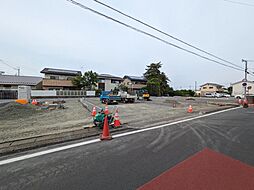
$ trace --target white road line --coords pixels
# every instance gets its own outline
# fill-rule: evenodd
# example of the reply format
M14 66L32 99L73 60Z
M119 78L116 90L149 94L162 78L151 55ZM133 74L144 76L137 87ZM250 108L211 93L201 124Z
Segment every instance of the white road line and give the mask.
M100 139L94 139L92 140L86 141L74 144L64 146L43 151L25 155L17 157L4 160L0 161L0 166L3 165L9 164L15 162L24 160L36 157L61 151L71 149L73 148L87 145L100 142ZM239 107L235 108L233 108L216 112L187 119L174 122L167 124L162 125L149 128L146 128L129 132L124 133L115 135L114 134L113 138L117 138L135 134L144 132L161 128L171 126L177 124L186 122L202 118L208 117L212 115L218 114L234 110L241 108Z

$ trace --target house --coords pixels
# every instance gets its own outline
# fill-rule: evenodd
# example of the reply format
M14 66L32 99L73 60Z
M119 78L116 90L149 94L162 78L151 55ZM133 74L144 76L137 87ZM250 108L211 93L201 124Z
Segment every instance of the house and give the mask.
M41 89L42 87L42 79L41 77L25 76L4 75L0 75L0 99L17 99L18 97L18 87L21 86L28 86L32 88L30 89Z
M224 92L223 85L221 85L214 83L207 83L205 84L200 86L200 95L203 96L207 93L214 93L219 92L217 93L221 92Z
M30 86L32 90L33 89L41 89L42 87L42 77L27 76L23 76L7 75L0 75L0 90L17 90L18 88L18 86Z
M103 91L110 91L115 89L116 88L122 83L123 79L120 77L115 76L107 74L100 74L98 77L99 82L98 80L97 88Z
M61 69L49 68L45 68L40 72L45 75L44 76L42 83L42 86L43 90L76 90L76 88L72 83L72 79L77 76L82 75L81 71L69 70Z
M127 76L127 75L123 77L124 81L123 79L123 84L133 91L137 91L143 88L144 87L146 87L147 83L147 78L146 80L143 76L139 77L141 76Z
M244 88L243 84L245 83L247 84L246 87L246 94L249 95L254 95L254 82L252 81L243 82L245 81L239 81L237 82L236 82L232 84L231 83L232 89L232 96L237 97L238 97L242 98L244 93Z

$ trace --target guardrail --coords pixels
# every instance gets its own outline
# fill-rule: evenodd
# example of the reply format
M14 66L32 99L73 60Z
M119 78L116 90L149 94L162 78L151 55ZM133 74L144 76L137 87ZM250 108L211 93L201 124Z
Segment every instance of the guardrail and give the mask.
M91 91L77 90L32 90L31 93L31 97L35 98L35 97L39 98L48 97L78 97L91 96L95 96L95 93L95 91Z

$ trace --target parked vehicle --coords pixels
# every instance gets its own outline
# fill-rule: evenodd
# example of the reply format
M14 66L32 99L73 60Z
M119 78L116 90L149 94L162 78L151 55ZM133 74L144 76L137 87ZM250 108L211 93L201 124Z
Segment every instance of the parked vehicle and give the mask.
M236 99L240 99L244 98L244 95L243 94L239 94L234 96Z
M121 101L121 96L117 95L114 95L112 91L102 91L101 96L100 94L100 99L101 103L106 103L104 104L108 103L107 104L117 103Z
M207 97L211 97L211 98L215 97L215 94L213 93L205 93L204 96Z
M121 101L125 103L134 103L136 101L137 97L136 93L135 95L132 95L124 91L120 91L119 93L118 91L118 96L122 97L121 98Z
M224 93L223 92L222 97L226 97L227 98L231 97L230 94Z

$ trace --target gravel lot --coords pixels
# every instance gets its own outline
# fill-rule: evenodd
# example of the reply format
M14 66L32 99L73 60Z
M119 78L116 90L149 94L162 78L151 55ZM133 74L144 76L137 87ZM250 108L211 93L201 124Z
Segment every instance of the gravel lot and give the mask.
M37 110L36 106L30 105L20 105L13 102L6 105L0 107L0 143L6 141L23 138L48 134L57 133L70 130L81 129L84 124L90 123L91 120L89 112L83 108L78 99L67 99L65 105L67 109L51 110Z
M30 105L20 105L13 102L0 105L0 143L7 141L43 135L69 131L73 130L82 129L84 125L92 125L92 118L89 111L86 110L77 99L65 99L66 101L65 105L66 109L47 111L49 110L37 110L36 106ZM163 97L161 98L152 98L152 101L145 102L139 101L133 104L127 104L109 105L109 109L112 113L118 107L121 122L125 124L126 127L137 128L142 128L165 123L182 118L188 117L219 109L228 107L224 106L213 105L208 102L234 103L234 99L208 99L198 98L192 99L177 97ZM86 100L97 106L104 108L104 105L99 102L99 98L88 98ZM187 113L187 109L189 105L193 105L193 113ZM172 108L175 102L176 107ZM90 104L90 109L93 107Z

